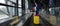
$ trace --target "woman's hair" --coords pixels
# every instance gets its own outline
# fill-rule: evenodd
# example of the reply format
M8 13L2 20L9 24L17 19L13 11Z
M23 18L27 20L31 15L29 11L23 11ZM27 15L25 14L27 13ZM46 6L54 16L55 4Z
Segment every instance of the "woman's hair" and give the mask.
M34 2L37 4L39 4L39 2Z

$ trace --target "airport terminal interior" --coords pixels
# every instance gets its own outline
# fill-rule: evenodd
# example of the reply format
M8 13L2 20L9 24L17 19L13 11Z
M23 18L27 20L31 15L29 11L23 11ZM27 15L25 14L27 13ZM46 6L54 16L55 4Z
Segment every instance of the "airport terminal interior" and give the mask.
M60 26L60 0L0 0L0 26ZM37 7L35 4L37 3L37 5L41 5ZM35 14L38 13L38 15ZM38 7L38 11L37 9ZM36 11L37 11L37 12L36 13Z

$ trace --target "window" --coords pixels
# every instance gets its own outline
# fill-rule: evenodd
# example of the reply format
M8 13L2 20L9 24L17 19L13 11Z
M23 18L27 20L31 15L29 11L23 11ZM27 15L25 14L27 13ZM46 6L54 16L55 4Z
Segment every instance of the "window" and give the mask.
M22 16L22 9L20 8L18 9L19 15L20 16Z
M18 1L19 7L21 7L21 0Z
M28 2L29 1L25 0L25 13L28 13Z
M0 6L0 11L3 11L6 15L7 13L8 15L7 10L6 6Z
M6 4L5 1L6 0L1 0L0 3L2 3Z
M18 8L19 16L22 16L22 8ZM21 0L18 0L18 7L21 7Z
M15 8L13 7L8 7L9 11L9 14L12 16L16 15L15 14Z
M15 5L10 2L7 2L8 5L15 6Z
M13 2L16 3L16 0L8 0Z
M16 7L16 0L7 0L9 1L5 0L1 0L0 3L1 3L0 6L0 13L1 11L0 15L2 13L6 15L13 16L15 15ZM20 8L18 8L18 13L20 17L22 14L22 9ZM21 7L21 0L18 0L19 4L18 2L18 7Z
M0 19L8 18L10 16L6 15L8 14L6 6L0 6Z
M12 7L12 6L16 6L12 3L10 1L2 0L2 1L0 1L1 4L0 4L0 15L2 14L3 16L2 16L3 18L6 17L7 15L10 15L13 16L15 14L15 7ZM3 15L6 15L6 16ZM8 12L10 12L8 13ZM1 17L1 16L0 16ZM3 17L4 16L4 17Z

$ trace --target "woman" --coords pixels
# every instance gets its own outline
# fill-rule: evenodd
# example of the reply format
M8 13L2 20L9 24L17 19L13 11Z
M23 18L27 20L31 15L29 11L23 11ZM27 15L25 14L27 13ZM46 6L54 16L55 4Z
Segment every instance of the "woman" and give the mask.
M39 9L41 9L41 6L39 2L37 2L35 3L36 7L36 14L38 17L39 13Z

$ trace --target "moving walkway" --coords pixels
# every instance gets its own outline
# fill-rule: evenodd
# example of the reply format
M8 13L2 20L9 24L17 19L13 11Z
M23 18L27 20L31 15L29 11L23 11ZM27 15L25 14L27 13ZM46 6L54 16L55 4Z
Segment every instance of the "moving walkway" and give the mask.
M34 19L33 14L24 24L23 26L52 26L52 24L51 24L45 19L41 17L40 20L41 20L40 24L34 24L33 21L33 17Z

